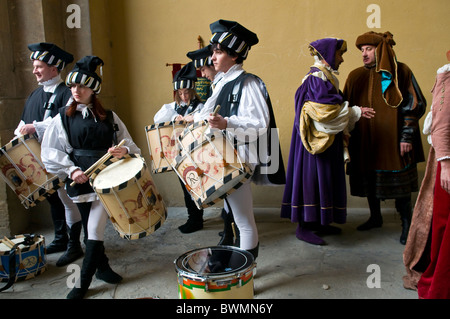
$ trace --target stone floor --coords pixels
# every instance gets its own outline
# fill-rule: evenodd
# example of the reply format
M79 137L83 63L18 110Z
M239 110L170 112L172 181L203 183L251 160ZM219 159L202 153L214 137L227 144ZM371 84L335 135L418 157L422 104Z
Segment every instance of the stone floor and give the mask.
M400 221L398 214L390 208L383 211L384 227L364 232L357 231L356 227L367 219L369 212L365 209L349 209L347 223L341 226L342 234L324 237L328 244L323 246L315 246L297 240L295 236L296 225L285 219L280 219L278 208L257 208L255 212L259 233L260 247L254 279L254 299L417 299L417 292L403 288L402 277L405 273L402 257L404 246L399 243ZM173 262L184 253L197 248L215 246L219 239L218 232L224 227L220 215L220 208L211 208L206 210L203 230L190 234L183 234L176 228L186 220L186 211L181 208L169 208L167 220L160 229L145 238L129 241L121 238L108 222L105 244L106 251L113 269L124 277L123 281L117 285L108 284L94 278L86 298L92 299L178 299L177 272ZM64 298L70 290L68 284L71 274L67 267L56 267L55 263L60 254L47 255L47 270L34 278L16 283L9 289L0 293L0 299L57 299ZM52 229L36 229L32 232L44 235L48 243L53 239ZM82 258L74 264L81 265Z

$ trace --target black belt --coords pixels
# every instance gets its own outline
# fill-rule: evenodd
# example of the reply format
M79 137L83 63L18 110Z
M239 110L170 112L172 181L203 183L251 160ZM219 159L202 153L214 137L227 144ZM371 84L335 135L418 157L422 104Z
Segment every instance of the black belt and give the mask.
M107 150L97 150L79 149L73 149L73 155L76 156L80 156L97 157L101 157L107 153Z

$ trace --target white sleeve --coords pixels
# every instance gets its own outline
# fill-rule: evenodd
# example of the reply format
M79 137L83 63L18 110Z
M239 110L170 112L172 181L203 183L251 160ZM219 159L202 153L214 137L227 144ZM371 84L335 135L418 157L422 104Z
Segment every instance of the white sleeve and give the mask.
M177 115L178 115L176 111L175 110L175 102L173 102L168 104L164 104L159 111L155 114L154 119L154 123L159 123L166 122L174 120Z
M48 172L58 175L59 178L64 179L69 176L70 177L72 172L77 169L80 169L70 160L69 154L73 151L73 147L69 144L68 137L63 126L60 115L59 113L50 122L44 134L41 146L41 155L42 161Z
M269 126L270 118L269 109L265 97L262 85L259 80L249 78L244 84L240 101L237 115L233 115L227 118L227 129L230 128L237 132L242 130L246 138L252 137L253 133L256 139L261 132L261 130L266 130Z
M25 122L22 120L21 120L18 125L14 132L14 134L17 138L18 137L22 135L19 131L21 127L25 125Z
M118 125L118 135L117 133L118 144L121 140L125 140L125 142L124 146L128 149L128 153L131 154L141 154L141 150L140 149L134 142L125 125L120 119L114 111L113 113L114 123Z
M33 125L36 131L36 133L38 137L38 141L41 143L46 129L47 129L51 122L52 118L50 117L42 121L33 121Z

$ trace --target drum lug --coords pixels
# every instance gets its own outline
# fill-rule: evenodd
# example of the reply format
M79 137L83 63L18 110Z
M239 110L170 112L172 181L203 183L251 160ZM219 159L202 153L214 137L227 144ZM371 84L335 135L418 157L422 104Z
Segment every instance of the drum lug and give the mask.
M204 173L205 172L201 169L199 168L201 167L198 167L194 170L197 172L198 176L202 176Z
M227 163L225 159L222 159L222 167L228 167L230 164L228 162Z

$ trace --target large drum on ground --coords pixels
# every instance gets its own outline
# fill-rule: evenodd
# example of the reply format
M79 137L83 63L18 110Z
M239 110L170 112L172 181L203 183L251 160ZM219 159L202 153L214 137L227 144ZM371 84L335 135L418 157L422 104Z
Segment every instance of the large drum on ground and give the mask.
M214 205L238 188L252 175L251 171L247 164L241 160L233 144L227 137L225 132L217 130L212 133L204 133L205 129L205 122L197 122L188 126L179 137L178 140L181 150L180 155L175 158L174 168L179 177L184 183L198 207L206 207Z
M13 140L0 149L0 167L2 177L9 186L17 195L25 208L33 207L39 202L45 200L47 195L54 193L57 189L63 185L63 182L56 176L47 172L41 160L41 146L33 135L24 135Z
M5 238L0 241L0 281L4 282L9 281L13 282L33 278L46 270L47 262L45 252L45 238L41 235L17 235L12 238ZM14 269L10 268L12 265Z
M166 122L153 124L146 127L147 139L152 162L151 169L152 173L162 173L174 170L171 165L175 157L178 155L179 151L177 141L178 136L182 133L186 126L186 122L182 121L172 121L170 122Z
M235 247L227 246L216 246L203 248L190 251L180 256L175 262L178 279L178 287L180 299L253 299L254 295L253 274L257 267L252 254L247 251Z
M136 154L130 154L121 159L111 158L97 168L91 176L90 183L100 199L108 214L111 221L121 237L132 240L144 237L156 231L164 222L167 216L167 212L165 204L152 179L144 159L140 156Z

